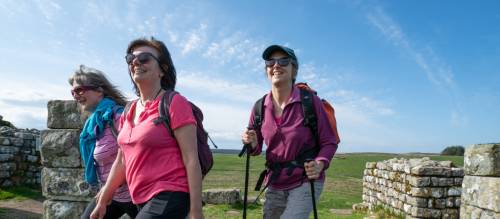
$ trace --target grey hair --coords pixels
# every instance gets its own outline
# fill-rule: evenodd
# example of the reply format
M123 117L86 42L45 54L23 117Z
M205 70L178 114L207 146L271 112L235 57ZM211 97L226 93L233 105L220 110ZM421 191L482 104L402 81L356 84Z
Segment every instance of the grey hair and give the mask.
M68 83L71 85L76 82L82 85L99 87L102 90L104 97L107 97L115 101L118 105L125 106L127 102L125 96L113 85L108 80L103 72L97 69L85 66L86 65L80 65L73 75L68 79Z

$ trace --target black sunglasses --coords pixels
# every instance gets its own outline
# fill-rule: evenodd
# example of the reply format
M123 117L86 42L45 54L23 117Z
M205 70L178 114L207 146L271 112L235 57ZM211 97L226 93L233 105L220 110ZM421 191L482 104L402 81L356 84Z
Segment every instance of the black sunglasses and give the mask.
M131 54L127 54L125 57L126 63L130 65L133 61L136 57L137 58L139 63L142 64L143 64L147 63L150 59L151 58L155 59L159 63L161 62L151 53L147 52L143 52L137 55Z
M72 97L73 96L75 96L75 94L79 95L79 96L83 95L86 91L91 90L96 90L100 87L94 86L78 86L71 90Z
M289 63L290 65L291 59L287 57L285 58L273 59L265 60L265 64L267 67L271 67L275 65L276 61L281 67L284 67L288 65Z

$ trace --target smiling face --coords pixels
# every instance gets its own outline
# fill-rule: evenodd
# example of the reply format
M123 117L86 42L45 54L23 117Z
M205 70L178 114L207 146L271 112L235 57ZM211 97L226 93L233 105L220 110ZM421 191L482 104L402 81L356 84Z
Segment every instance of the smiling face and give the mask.
M74 81L72 85L72 93L73 97L82 108L82 110L90 112L93 112L98 104L103 98L103 93L101 88L95 87L91 87L80 84L78 82Z
M268 79L269 79L274 86L280 86L280 85L289 83L292 84L293 79L296 75L296 71L295 71L291 61L285 66L281 66L277 60L272 66L266 66L266 70ZM280 51L275 51L277 52L272 53L270 57L268 58L271 60L276 60L285 58L289 58L288 57L284 52Z
M157 60L158 56L158 52L154 48L147 46L140 46L133 49L131 53L136 56L128 66L130 71L131 76L133 81L138 84L144 83L159 82L164 73L163 73ZM137 56L142 53L150 53L149 58L144 60L141 62Z

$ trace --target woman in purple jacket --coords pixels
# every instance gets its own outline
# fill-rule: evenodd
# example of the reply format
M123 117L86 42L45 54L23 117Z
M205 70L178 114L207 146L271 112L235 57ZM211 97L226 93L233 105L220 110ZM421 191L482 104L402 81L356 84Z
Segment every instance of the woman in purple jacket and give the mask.
M266 74L271 84L271 91L264 97L262 113L263 117L260 130L246 130L242 136L243 143L251 145L250 154L259 155L262 151L263 142L267 145L266 156L266 170L264 184L268 186L265 196L266 200L264 204L264 218L308 218L313 207L312 198L319 199L325 178L325 171L337 149L338 140L335 136L329 123L320 99L312 94L315 112L317 116L318 130L318 145L309 127L304 125L304 118L299 88L294 86L299 66L294 51L290 48L278 45L272 45L265 50L262 56L265 61ZM314 180L315 195L312 196L309 180ZM252 111L249 127L254 127L254 115Z
M123 107L126 103L125 97L110 83L101 71L81 65L79 69L75 73L68 81L72 87L71 94L83 111L91 113L87 119L80 135L80 150L85 166L85 178L86 182L93 186L103 185L105 184L112 165L117 155L118 149L118 145L116 139L116 130ZM137 214L137 209L132 202L126 182L115 191L112 201L107 206L106 214L104 218L120 218L123 214L127 214L133 219ZM82 219L87 219L96 205L96 199L93 199L89 204L81 216Z

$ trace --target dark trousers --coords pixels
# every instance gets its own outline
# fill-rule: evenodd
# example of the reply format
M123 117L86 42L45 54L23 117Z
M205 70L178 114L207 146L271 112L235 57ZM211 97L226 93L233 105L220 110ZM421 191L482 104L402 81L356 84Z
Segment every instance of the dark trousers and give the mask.
M120 218L123 214L128 214L132 219L135 218L138 212L137 207L131 202L120 202L112 200L112 202L108 205L106 209L106 213L104 217L104 219L116 219ZM81 219L88 219L96 206L96 201L94 198L87 206L83 214L81 215Z
M180 219L185 219L189 212L190 204L190 200L189 193L181 192L160 192L147 202L138 205L139 211L136 218L139 219L155 219L159 218Z

